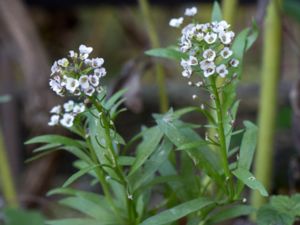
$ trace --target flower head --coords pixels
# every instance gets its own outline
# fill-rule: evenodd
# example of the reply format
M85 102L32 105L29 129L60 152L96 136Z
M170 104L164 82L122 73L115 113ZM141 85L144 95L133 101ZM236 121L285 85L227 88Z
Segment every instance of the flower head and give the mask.
M74 96L84 98L91 97L95 94L104 89L100 88L100 78L106 75L106 70L103 66L104 62L104 58L89 58L90 53L94 50L92 47L88 47L85 45L80 45L78 50L78 52L71 50L67 58L63 58L55 61L51 68L51 75L50 79L49 84L51 88L57 95L62 96Z

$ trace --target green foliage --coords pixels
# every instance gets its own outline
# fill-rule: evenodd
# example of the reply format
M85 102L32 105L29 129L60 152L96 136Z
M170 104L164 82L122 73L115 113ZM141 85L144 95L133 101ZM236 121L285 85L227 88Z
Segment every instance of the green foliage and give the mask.
M258 210L257 215L257 221L258 225L270 225L274 224L283 225L290 225L294 224L295 220L300 217L300 195L298 194L297 194L290 197L286 196L272 196L269 203L263 206Z
M283 9L284 11L287 15L292 17L299 22L300 22L300 4L298 0L284 0L283 3Z
M255 210L251 206L241 205L242 192L245 185L260 192L264 197L268 194L262 185L253 176L250 170L256 145L257 127L249 121L244 122L245 129L236 131L234 125L236 119L239 103L236 97L236 89L241 73L241 68L236 69L230 68L227 81L223 86L219 85L215 76L208 78L202 76L205 90L212 100L212 104L206 109L206 105L183 108L177 111L170 110L164 114L153 114L154 124L150 127L143 127L139 133L127 142L118 133L114 123L117 117L124 109L120 108L125 99L123 96L126 90L122 90L111 96L107 96L106 90L101 91L98 96L91 96L86 99L89 103L85 112L76 117L74 124L69 130L77 135L76 139L66 137L58 135L44 135L30 139L26 144L43 144L34 150L38 157L59 150L67 151L77 157L74 165L77 171L66 180L62 187L50 191L48 195L59 194L66 196L59 203L76 211L82 215L77 218L72 218L47 221L48 225L84 225L88 224L111 225L152 225L174 224L182 218L187 221L187 225L210 224L216 224L233 218L250 214ZM232 49L234 56L242 62L245 51L249 49L256 39L258 34L256 25L254 22L252 28L247 28L237 36L233 44ZM177 60L190 59L189 55L180 51L175 47L169 47L146 51L147 55ZM86 192L70 188L74 182L86 175L90 176L92 184L97 184L101 186L101 194ZM189 113L196 113L205 117L211 125L202 125L184 122L181 117ZM212 14L212 21L222 21L221 7L215 2ZM212 137L206 135L203 139L197 129L209 128L216 134ZM243 132L243 137L241 143L232 143L232 137ZM219 42L215 49L226 46ZM224 58L223 63L229 63L230 58ZM158 201L152 201L155 196L160 196ZM200 50L204 46L198 45L195 49ZM228 160L232 158L237 160Z
M215 0L213 7L211 19L211 21L221 21L223 17L222 15L222 11L218 2L216 1Z
M176 221L181 218L189 214L197 211L213 204L215 203L209 199L205 198L196 198L196 199L183 203L175 207L162 212L154 216L149 218L141 223L141 225L161 225L170 223Z
M166 48L162 48L152 49L145 52L146 55L163 58L176 60L180 61L183 58L187 58L187 56L186 54L181 52L177 49L176 48L171 46L171 47Z
M4 209L4 217L5 225L44 225L44 219L42 215L39 212L35 211L27 211L20 209L10 208L6 208L8 209Z

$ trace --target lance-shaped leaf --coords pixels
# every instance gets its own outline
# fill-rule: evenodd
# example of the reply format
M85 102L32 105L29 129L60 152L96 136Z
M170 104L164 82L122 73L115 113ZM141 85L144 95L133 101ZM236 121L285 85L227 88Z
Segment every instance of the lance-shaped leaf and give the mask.
M199 198L192 200L179 205L172 208L164 211L154 216L147 219L140 224L141 225L161 225L170 223L175 221L194 212L196 212L206 207L214 204L214 202L207 198Z
M251 173L247 170L243 168L240 167L233 171L233 174L246 185L250 188L254 190L258 190L262 196L268 196L268 193L262 184L254 177L252 173Z
M162 138L163 134L159 128L160 127L155 126L155 127L150 128L144 133L144 137L142 142L139 145L137 151L137 155L132 167L129 175L131 175L138 170L157 148Z
M188 58L187 54L184 53L179 51L179 50L173 47L168 47L166 48L158 48L149 50L145 52L146 55L158 57L169 59L178 60L184 59Z

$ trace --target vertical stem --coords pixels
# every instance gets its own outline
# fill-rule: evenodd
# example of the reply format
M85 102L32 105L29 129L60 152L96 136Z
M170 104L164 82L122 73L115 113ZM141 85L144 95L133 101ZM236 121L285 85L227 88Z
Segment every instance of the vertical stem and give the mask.
M12 177L12 176L8 162L8 158L6 154L5 147L1 130L0 128L0 173L1 185L3 190L3 194L6 201L9 207L18 207L19 205L18 203L16 191Z
M226 20L232 26L234 26L235 19L238 3L238 1L236 0L223 0L222 3L223 12L223 16L224 20Z
M158 36L154 26L152 18L150 14L150 8L149 4L147 0L139 0L139 3L140 9L142 13L148 33L152 49L153 48L159 48L160 46ZM167 94L165 80L165 76L164 71L162 66L156 63L155 67L156 75L156 79L159 91L160 109L161 112L165 112L167 111L169 106L169 102Z
M223 165L224 172L228 183L229 183L229 198L232 199L234 194L233 192L233 188L232 177L229 167L228 159L227 155L227 151L225 133L223 123L223 116L222 107L219 94L216 86L217 80L212 76L211 75L210 80L212 90L214 97L213 101L216 108L217 121L218 129L218 135L219 139L221 156Z
M277 99L277 93L278 79L280 71L281 47L282 32L281 21L281 17L279 14L280 1L274 0L270 0L265 21L264 28L263 57L261 89L261 95L260 99L258 124L259 128L258 146L255 163L255 175L257 179L261 181L268 191L271 187L274 141L274 135L276 115ZM252 204L255 208L261 206L266 200L257 192L252 192Z
M121 180L123 184L126 191L130 190L129 189L129 185L128 182L123 173L122 170L117 161L117 156L115 151L114 148L110 133L110 121L106 113L107 113L100 103L95 99L94 98L90 98L96 108L101 115L100 115L104 130L105 136L104 134L105 143L110 154L111 160L116 173ZM129 198L126 193L127 207L128 213L129 223L134 224L135 224L136 215L135 204L134 206L133 200Z

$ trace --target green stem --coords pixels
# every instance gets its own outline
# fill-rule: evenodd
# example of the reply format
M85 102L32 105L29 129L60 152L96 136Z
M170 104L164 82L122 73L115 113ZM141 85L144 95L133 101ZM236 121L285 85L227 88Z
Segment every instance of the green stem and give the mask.
M8 159L6 154L5 147L1 130L0 128L0 177L2 185L1 185L3 190L3 194L8 206L11 207L19 207L19 204L17 199L17 195L12 176L8 162Z
M111 161L112 161L113 167L114 168L117 175L120 179L123 184L126 191L127 192L129 192L130 188L129 184L125 176L122 171L122 170L117 161L117 157L113 144L110 133L110 120L105 109L102 106L96 99L92 98L90 98L96 108L100 114L100 118L103 125L104 131L104 135L105 143L109 152ZM133 200L129 198L129 195L131 195L131 193L126 193L127 206L129 222L131 224L135 224L136 213L135 206Z
M119 210L118 210L113 201L113 199L109 189L109 185L106 180L105 177L104 170L100 167L96 167L95 170L95 172L100 183L102 187L103 191L104 194L109 203L110 204L119 220L122 221L122 219L120 216ZM95 164L101 164L97 158L95 151L89 137L87 140L88 147L90 151L92 159L93 160Z
M263 60L261 90L261 95L259 109L260 109L258 121L259 133L258 142L258 146L255 163L255 177L262 182L266 189L270 191L271 187L272 169L273 163L274 137L274 133L276 121L277 93L278 79L280 71L281 49L282 34L281 17L279 11L281 1L274 0L270 0L265 21L263 52ZM266 200L257 192L253 192L251 201L254 207L260 207Z
M139 0L139 4L145 23L148 33L152 49L153 48L159 48L160 46L158 36L154 26L150 11L150 7L148 1L146 0ZM157 64L155 67L156 73L156 79L159 91L160 109L161 112L165 112L167 111L169 106L169 102L167 94L165 80L165 76L163 68L161 65Z
M224 128L223 123L223 115L221 103L219 94L217 89L216 82L217 82L215 77L211 76L210 79L213 96L213 101L216 108L217 121L218 131L218 136L220 144L220 150L223 167L226 179L229 184L229 198L232 199L234 194L233 191L232 175L229 168L227 153L226 141Z
M234 26L235 18L236 18L236 14L238 3L238 1L236 0L223 0L222 3L223 12L223 16L224 20L226 20L232 26Z

